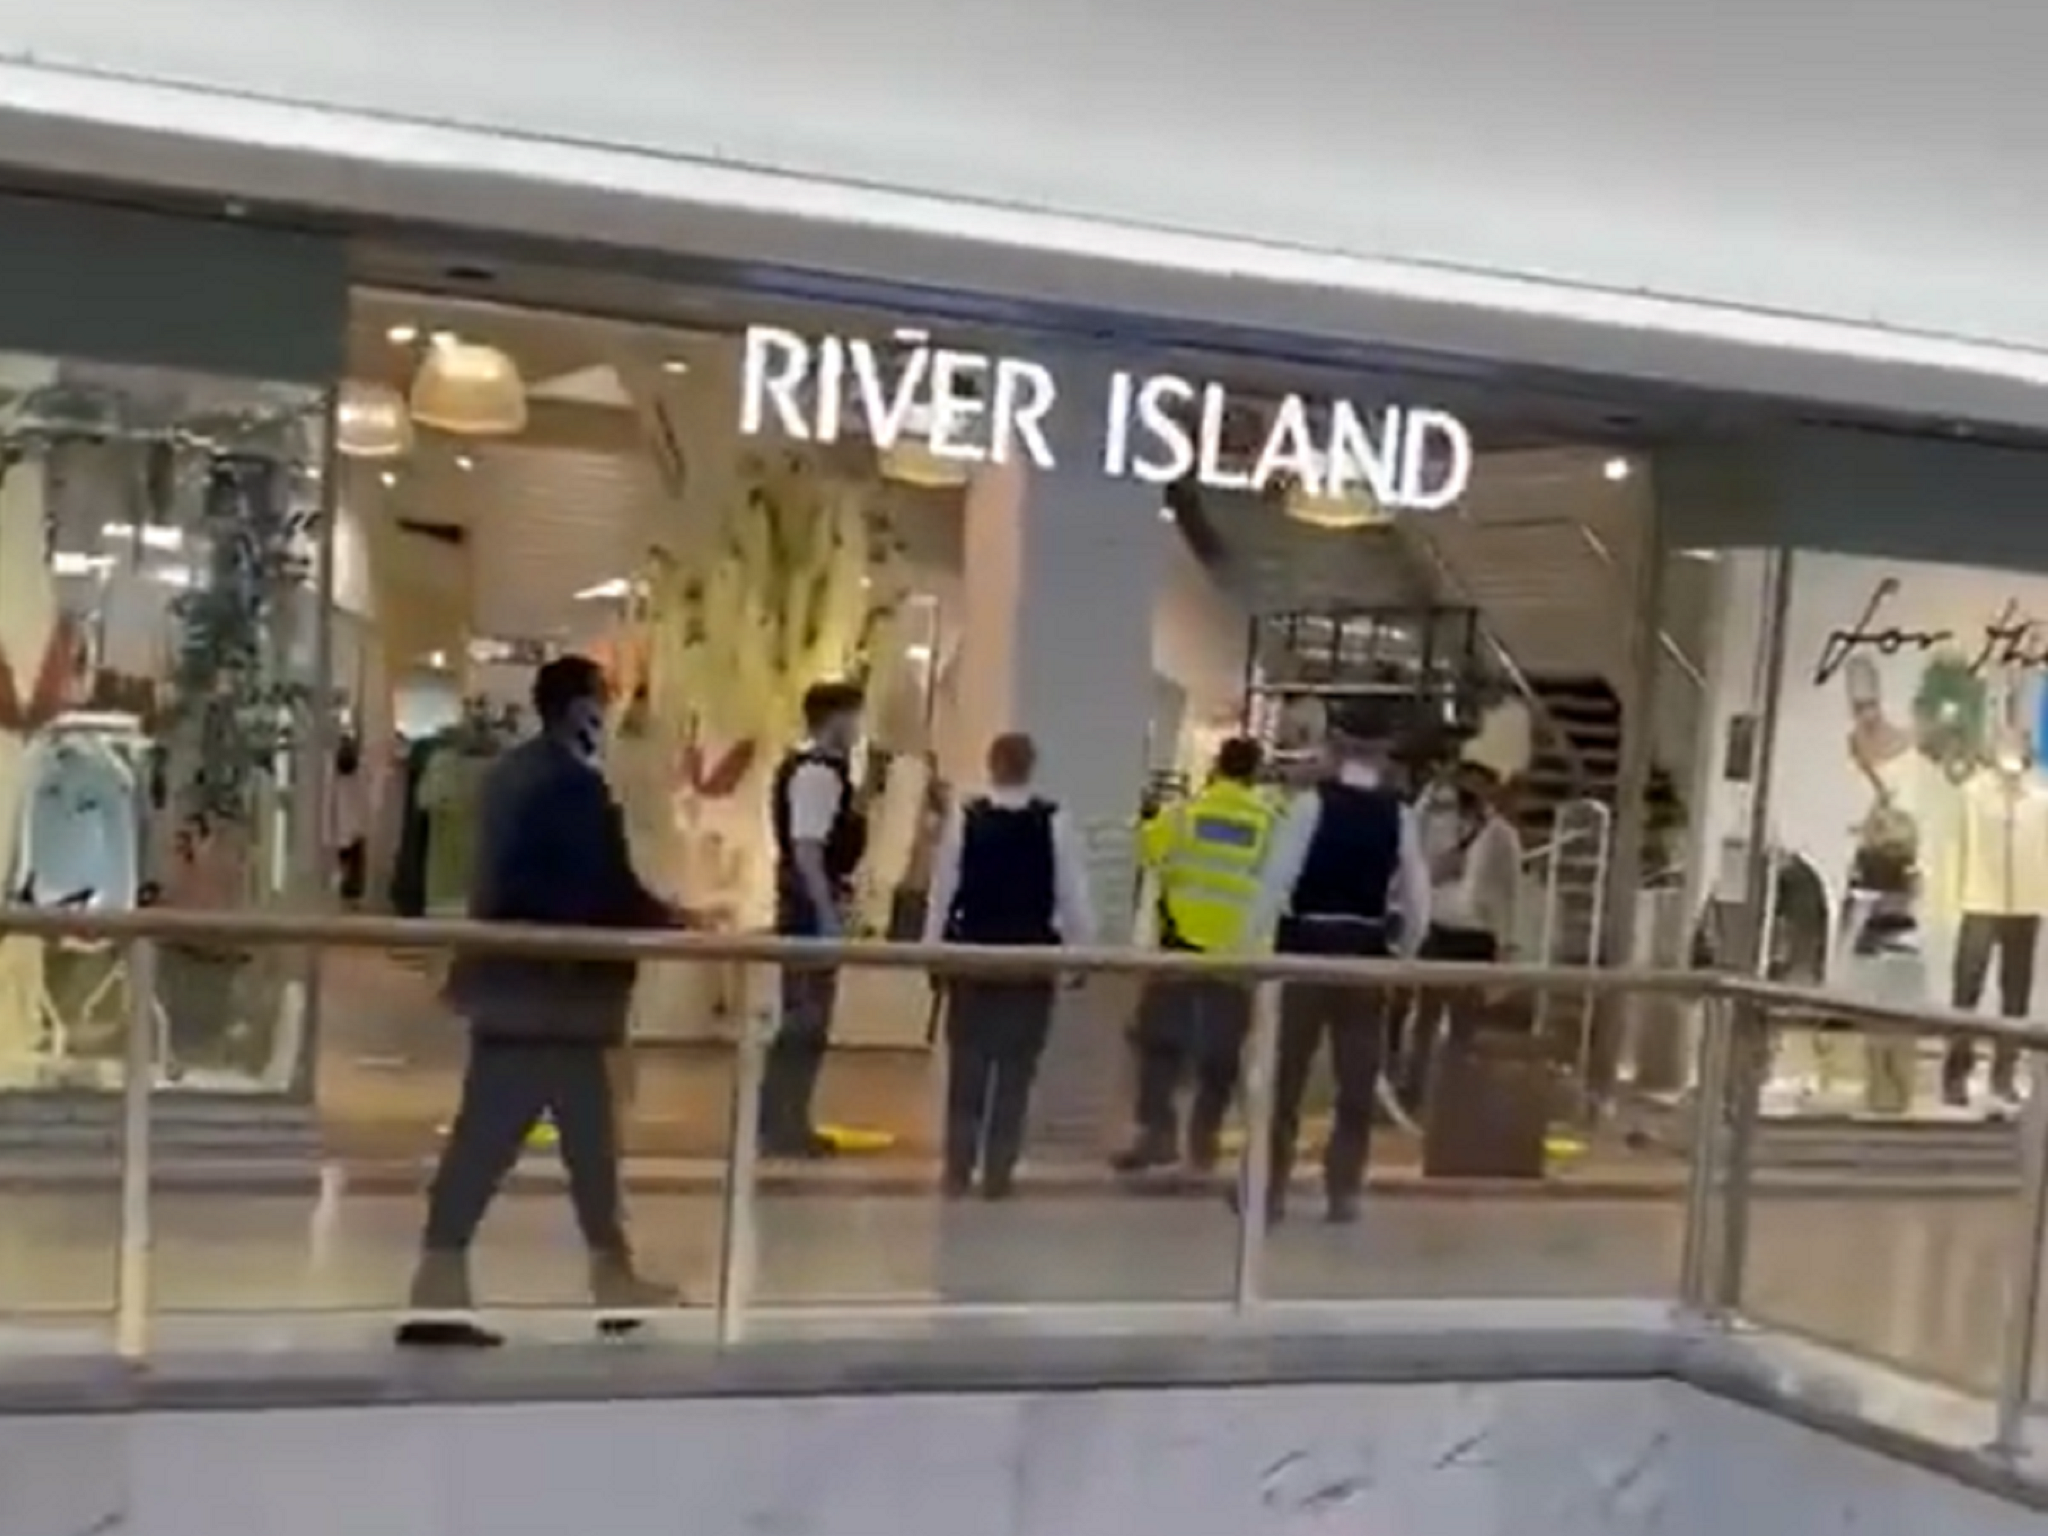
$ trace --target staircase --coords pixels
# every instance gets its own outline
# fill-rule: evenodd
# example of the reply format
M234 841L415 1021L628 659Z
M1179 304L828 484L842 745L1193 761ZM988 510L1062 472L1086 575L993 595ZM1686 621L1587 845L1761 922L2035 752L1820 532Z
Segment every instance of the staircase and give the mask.
M1523 802L1516 808L1525 843L1533 847L1550 836L1560 807L1577 798L1612 805L1619 776L1622 733L1621 700L1605 678L1594 675L1535 675L1527 676L1535 706L1549 728L1537 735L1536 749L1525 779Z

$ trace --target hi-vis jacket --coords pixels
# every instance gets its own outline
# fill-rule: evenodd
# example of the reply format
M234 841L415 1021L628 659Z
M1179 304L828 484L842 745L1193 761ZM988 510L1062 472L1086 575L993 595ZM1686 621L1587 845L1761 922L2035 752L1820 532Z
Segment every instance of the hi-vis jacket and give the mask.
M1141 858L1156 874L1161 905L1161 941L1209 953L1236 949L1248 937L1243 931L1260 894L1262 870L1280 813L1264 792L1239 783L1217 780L1192 798L1164 808L1145 823L1140 836Z

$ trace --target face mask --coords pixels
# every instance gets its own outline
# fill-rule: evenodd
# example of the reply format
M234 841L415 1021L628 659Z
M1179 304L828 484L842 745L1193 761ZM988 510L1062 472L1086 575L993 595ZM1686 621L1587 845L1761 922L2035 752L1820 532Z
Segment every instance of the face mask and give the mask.
M602 703L593 697L573 701L564 718L563 739L582 761L595 766L601 758L605 734L605 713Z

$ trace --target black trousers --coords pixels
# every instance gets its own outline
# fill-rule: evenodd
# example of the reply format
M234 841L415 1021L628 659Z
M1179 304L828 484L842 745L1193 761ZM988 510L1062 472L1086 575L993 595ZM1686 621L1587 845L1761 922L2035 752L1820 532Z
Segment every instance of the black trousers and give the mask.
M556 1128L576 1218L586 1245L595 1254L625 1255L628 1246L623 1224L617 1117L605 1048L600 1046L478 1041L472 1045L458 1110L429 1193L424 1246L431 1252L466 1252L486 1212L537 1123L546 1115Z
M1981 1000L1995 951L1998 962L1998 998L2001 1018L2022 1019L2029 1013L2041 919L2036 914L1999 914L1971 912L1963 915L1956 943L1953 965L1951 1003L1960 1010L1974 1010ZM1975 1066L1975 1041L1959 1037L1950 1042L1944 1059L1944 1085L1952 1094L1963 1090ZM1994 1045L1992 1065L1994 1089L2004 1091L2012 1088L2019 1054L2015 1047L2001 1041Z
M1426 987L1416 989L1404 1020L1389 1021L1396 1064L1392 1074L1404 1104L1414 1112L1427 1102L1431 1068L1447 1028L1452 1040L1461 1042L1476 1029L1479 992L1474 989ZM1418 951L1422 959L1469 963L1493 963L1499 959L1499 942L1492 933L1482 930L1432 926Z
M1048 1040L1057 987L1051 980L963 979L947 983L946 1033L949 1053L946 1092L945 1170L948 1183L963 1188L979 1169L988 1188L1007 1187L1021 1153L1030 1092Z
M1222 979L1164 978L1147 983L1136 1028L1137 1076L1135 1116L1143 1147L1165 1160L1181 1150L1178 1096L1191 1073L1195 1089L1188 1119L1186 1151L1190 1162L1202 1167L1214 1163L1221 1127L1238 1087L1242 1055L1251 1024L1253 992L1241 983Z
M759 1139L764 1150L804 1153L815 1134L815 1093L829 1049L839 979L835 967L783 967L780 982L780 1012L777 1030L767 1050L759 1101ZM778 914L777 932L791 937L816 937L820 927L799 902L786 897Z
M1271 1189L1276 1195L1285 1189L1293 1167L1300 1130L1302 1102L1316 1054L1328 1039L1336 1091L1333 1128L1324 1157L1325 1189L1332 1198L1354 1198L1362 1189L1372 1129L1377 1084L1393 999L1386 990L1317 983L1290 983L1283 988L1274 1092L1271 1150ZM1389 954L1388 935L1383 925L1290 919L1281 925L1277 946L1281 953L1379 957Z

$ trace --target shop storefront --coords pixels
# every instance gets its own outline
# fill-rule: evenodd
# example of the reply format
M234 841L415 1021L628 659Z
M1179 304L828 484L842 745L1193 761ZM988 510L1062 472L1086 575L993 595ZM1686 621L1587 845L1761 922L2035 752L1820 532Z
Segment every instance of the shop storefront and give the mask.
M2048 880L2048 790L2035 790L2048 577L2014 528L2036 471L2030 454L1907 441L1895 473L1863 461L1860 435L1793 430L1775 407L1586 380L1539 382L1367 353L1259 356L1151 334L1115 343L1062 327L675 283L618 293L578 274L373 250L284 231L20 199L0 275L0 853L13 897L40 905L297 905L440 916L461 910L482 775L525 729L532 667L568 650L602 658L620 704L606 765L648 883L758 927L770 909L766 782L812 681L863 679L873 843L860 886L861 932L914 933L939 807L977 777L986 740L1017 724L1039 737L1046 785L1077 817L1111 938L1139 927L1132 830L1141 803L1197 781L1224 736L1250 729L1289 767L1312 758L1333 696L1382 697L1412 720L1414 774L1459 756L1484 762L1531 801L1523 957L1565 963L1613 955L1646 880L1683 905L1704 959L1740 924L1753 858L1773 858L1771 970L1821 986L2025 1011ZM343 1149L431 1138L451 1099L462 1039L421 956L179 953L164 957L159 1052L162 1090L316 1113ZM98 1093L116 1083L128 996L119 954L16 942L0 952L0 1104ZM1770 1106L1791 1113L1987 1115L2013 1097L1994 1063L1934 1063L1842 1045L1822 1020L1781 1051ZM648 1145L688 1151L713 1135L725 1044L764 1001L756 976L672 966L643 975L633 1025L678 1111ZM929 1121L930 1000L916 978L849 977L834 1022L833 1115L903 1140ZM1081 1102L1121 1077L1123 998L1075 1031L1047 1125L1104 1119ZM1639 1062L1588 1005L1538 1017L1584 1099L1628 1082ZM1698 660L1697 694L1646 684L1661 642ZM1977 475L1973 513L1928 539L1925 511ZM1627 810L1657 774L1680 786L1668 825ZM1683 1089L1681 1030L1666 1048L1656 1090ZM1573 554L1546 594L1528 584L1561 539ZM1523 584L1489 584L1485 533ZM1616 621L1649 595L1663 625Z

